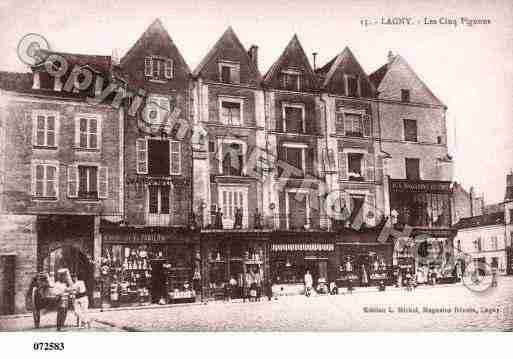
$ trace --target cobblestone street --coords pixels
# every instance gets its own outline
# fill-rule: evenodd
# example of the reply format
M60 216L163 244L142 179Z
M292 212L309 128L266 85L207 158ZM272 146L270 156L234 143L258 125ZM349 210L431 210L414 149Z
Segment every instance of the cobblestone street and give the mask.
M218 302L171 307L161 307L136 310L117 310L102 312L94 310L90 313L95 322L92 330L103 331L121 330L146 331L168 330L173 331L383 331L399 330L404 331L423 330L427 331L454 330L513 330L513 277L502 277L499 283L499 287L485 294L476 294L459 284L436 287L420 287L412 292L388 288L386 292L377 292L371 288L356 290L353 295L345 294L334 296L316 296L309 298L302 296L281 297L277 300L247 303L237 302L228 303ZM32 326L32 317L0 319L0 329L5 330L30 330ZM42 331L54 330L55 312L42 316ZM67 321L67 330L85 332L89 330L73 328L74 316L70 311ZM420 313L400 313L400 306L412 312L416 306ZM433 311L450 309L452 313L442 312L423 312L425 306ZM385 309L385 313L365 312L370 310ZM493 310L498 308L498 311L483 312L487 309ZM455 313L455 307L460 308L461 312ZM389 312L390 307L394 312Z

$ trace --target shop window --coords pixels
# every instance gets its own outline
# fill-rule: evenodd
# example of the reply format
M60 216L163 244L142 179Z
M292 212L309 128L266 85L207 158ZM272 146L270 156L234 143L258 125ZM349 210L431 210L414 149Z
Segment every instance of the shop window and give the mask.
M243 100L236 100L220 99L220 118L222 123L227 125L234 126L242 126L242 114Z
M36 147L42 147L57 148L57 139L59 123L58 118L58 112L38 111L34 111L32 115L33 121L33 145Z
M283 128L285 132L296 133L302 133L306 132L305 123L305 110L304 105L299 104L299 105L284 104L282 113L283 119Z
M403 192L392 192L391 197L391 207L398 212L398 223L407 224L411 226L432 227L449 227L451 223L450 212L450 205L449 194L445 193L437 193L415 192L411 193Z
M301 86L300 81L300 73L297 71L289 70L285 70L287 71L282 71L281 76L281 84L283 89L294 91L299 91Z
M410 142L418 142L418 139L417 120L405 119L403 120L404 130L404 140Z
M405 158L406 175L406 179L414 181L416 181L420 180L420 160L417 158Z

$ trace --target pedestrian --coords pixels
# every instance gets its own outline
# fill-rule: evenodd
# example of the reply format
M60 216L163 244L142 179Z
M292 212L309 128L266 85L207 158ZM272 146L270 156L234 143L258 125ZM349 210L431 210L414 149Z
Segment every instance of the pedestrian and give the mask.
M56 323L57 331L61 331L65 324L69 302L69 296L71 284L71 278L69 278L69 269L62 268L57 271L57 280L54 286L54 290L58 299L57 303L58 303Z
M305 290L305 294L308 298L310 296L313 284L313 279L309 271L310 270L307 270L304 276Z
M73 284L73 288L75 295L74 304L73 302L75 314L77 316L78 324L79 328L85 328L86 326L90 329L91 325L90 320L88 313L89 301L87 293L87 289L84 281L79 278L75 273L72 278L74 283Z
M361 266L362 270L362 286L366 287L367 286L368 286L369 281L366 269L365 270L365 265L362 264Z

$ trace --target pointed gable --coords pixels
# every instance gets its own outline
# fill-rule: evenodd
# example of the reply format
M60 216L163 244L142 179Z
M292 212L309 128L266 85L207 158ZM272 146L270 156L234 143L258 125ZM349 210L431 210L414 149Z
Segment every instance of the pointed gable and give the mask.
M446 107L444 103L437 98L433 93L408 64L400 55L396 55L386 64L382 66L369 76L379 93L379 98L398 101L402 101L401 90L409 90L409 102L428 104Z
M190 70L182 55L159 19L156 19L146 30L136 42L123 57L120 61L120 65L130 82L135 82L144 81L145 58L153 56L163 57L171 59L173 64L173 80L184 81L189 77Z
M256 64L252 61L248 53L238 38L233 29L229 27L196 68L193 73L195 77L199 76L208 81L221 82L222 78L222 65L224 64L233 69L236 79L234 83L254 86L258 85L261 79L261 76Z
M347 46L342 52L320 69L316 71L322 80L322 88L330 93L346 96L349 96L348 84L346 79L348 76L357 79L358 85L359 97L375 97L375 89L365 72L349 48Z
M298 73L300 76L300 91L314 91L318 89L318 85L316 76L302 47L296 34L294 35L279 58L270 68L264 78L264 84L270 87L280 89L286 87L284 86L283 75L286 73Z

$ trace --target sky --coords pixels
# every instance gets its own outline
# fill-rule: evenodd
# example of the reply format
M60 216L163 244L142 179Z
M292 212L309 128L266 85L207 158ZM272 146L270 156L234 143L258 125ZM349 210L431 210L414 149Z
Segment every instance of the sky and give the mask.
M160 19L189 65L193 70L230 24L246 48L253 44L259 45L259 68L263 74L278 57L293 35L297 34L307 54L318 52L317 64L322 65L348 46L367 73L372 73L385 62L388 51L401 55L435 94L448 106L447 117L449 152L454 158L454 179L467 187L474 186L478 193L484 193L486 203L500 202L504 198L506 174L513 169L513 1L469 1L440 0L348 1L264 0L254 1L214 0L196 1L150 0L24 1L0 0L0 71L28 71L15 54L18 42L26 33L38 33L45 37L54 51L111 55L113 51L122 56L156 18ZM424 17L432 19L449 18L489 19L492 24L471 26L438 24L424 25ZM381 22L382 17L411 17L415 25L383 25L361 26L364 19Z

